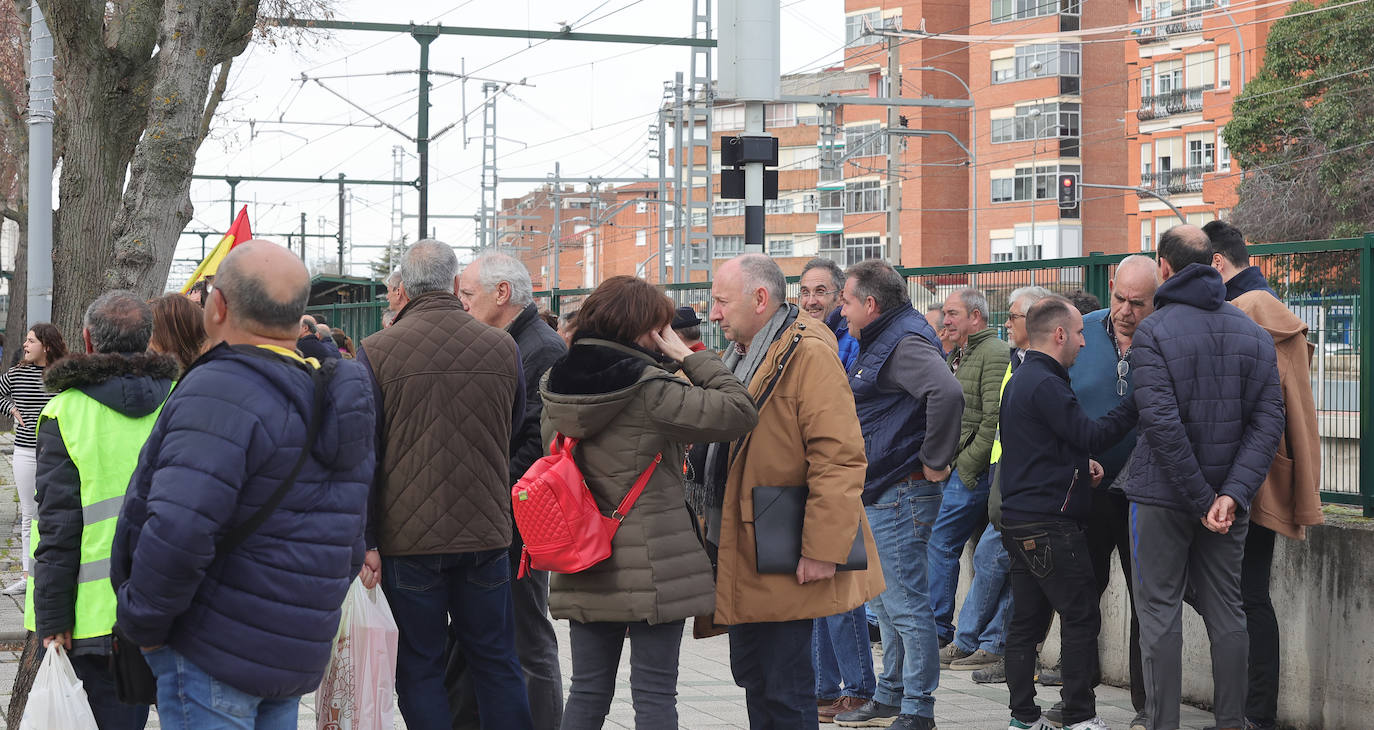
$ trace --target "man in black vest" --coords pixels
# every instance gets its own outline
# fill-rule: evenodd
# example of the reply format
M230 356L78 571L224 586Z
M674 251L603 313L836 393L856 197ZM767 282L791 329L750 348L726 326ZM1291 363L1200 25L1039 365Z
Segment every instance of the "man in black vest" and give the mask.
M884 666L874 698L859 708L836 716L837 725L862 728L895 717L891 727L906 730L934 729L934 693L939 677L936 627L929 597L926 558L930 529L939 511L943 480L948 477L956 449L963 406L963 390L944 362L937 334L921 314L912 308L903 278L886 262L868 259L847 269L841 310L859 344L859 354L849 371L868 461L863 497L887 586L884 592L870 601L882 633Z

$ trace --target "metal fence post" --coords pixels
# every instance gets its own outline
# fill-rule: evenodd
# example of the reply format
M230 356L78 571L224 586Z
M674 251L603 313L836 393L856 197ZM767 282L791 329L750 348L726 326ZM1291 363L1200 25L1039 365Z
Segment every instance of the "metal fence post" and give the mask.
M1096 296L1104 308L1110 306L1109 295L1109 284L1110 280L1109 263L1100 260L1092 261L1085 266L1084 290ZM1101 260L1104 256L1102 252L1089 252L1089 259L1096 258Z
M1374 233L1366 233L1363 238L1363 245L1360 249L1360 292L1357 301L1359 327L1359 361L1360 365L1359 388L1359 420L1360 428L1359 451L1359 490L1362 500L1363 516L1369 518L1374 517L1374 383L1370 382L1374 374L1374 320L1374 298L1369 283L1374 281Z

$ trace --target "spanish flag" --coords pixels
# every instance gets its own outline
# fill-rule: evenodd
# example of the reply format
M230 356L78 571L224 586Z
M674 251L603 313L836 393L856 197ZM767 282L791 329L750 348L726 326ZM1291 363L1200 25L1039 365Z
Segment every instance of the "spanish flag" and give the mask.
M201 263L180 292L186 295L197 282L207 277L214 276L220 264L234 246L252 238L252 234L247 214L247 206L244 204L227 233Z

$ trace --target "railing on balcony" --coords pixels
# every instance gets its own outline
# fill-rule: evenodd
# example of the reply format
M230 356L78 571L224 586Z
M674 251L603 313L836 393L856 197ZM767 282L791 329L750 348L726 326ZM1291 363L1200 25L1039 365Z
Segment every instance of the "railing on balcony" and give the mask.
M1214 84L1206 84L1200 86L1185 88L1142 98L1137 114L1138 121L1146 121L1167 117L1171 115L1201 111L1203 107L1203 92L1213 90Z
M1138 29L1136 33L1136 42L1142 45L1163 41L1169 37L1184 34L1201 32L1203 27L1203 20L1198 17L1181 16L1178 20L1162 25L1157 25L1153 27ZM1190 8L1190 15L1210 8L1212 4L1208 3L1206 7L1196 7Z
M1156 193L1163 195L1171 195L1202 192L1203 186L1203 174L1213 172L1213 167L1206 165L1162 171L1143 173L1140 187L1152 190ZM1137 192L1138 197L1148 197L1149 193Z

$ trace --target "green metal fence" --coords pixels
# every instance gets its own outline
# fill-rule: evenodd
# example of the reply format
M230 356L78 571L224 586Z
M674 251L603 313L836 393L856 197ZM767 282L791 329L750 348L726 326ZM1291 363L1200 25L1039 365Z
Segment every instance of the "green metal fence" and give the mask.
M351 303L342 303L307 307L306 313L312 316L323 316L331 327L339 327L353 340L356 346L366 336L381 329L381 315L387 306L387 302L383 300Z
M1309 338L1318 349L1312 364L1311 378L1318 411L1323 457L1322 497L1327 502L1362 506L1365 517L1374 517L1374 440L1362 441L1361 433L1374 433L1374 408L1366 407L1374 396L1370 380L1361 375L1374 373L1374 348L1361 346L1364 333L1374 331L1374 291L1361 284L1374 281L1374 233L1360 238L1250 245L1251 264L1260 268L1285 304L1309 325ZM1040 285L1062 294L1082 289L1106 306L1115 266L1126 255L1092 255L1084 257L1037 261L899 269L907 279L913 306L923 310L960 286L976 286L988 296L993 323L1004 337L1008 294L1019 286ZM664 287L679 305L692 305L703 318L703 339L709 346L720 350L726 345L717 327L708 321L710 283L672 284ZM575 310L592 289L535 292L540 305L557 312ZM789 278L789 296L796 300L796 278Z

